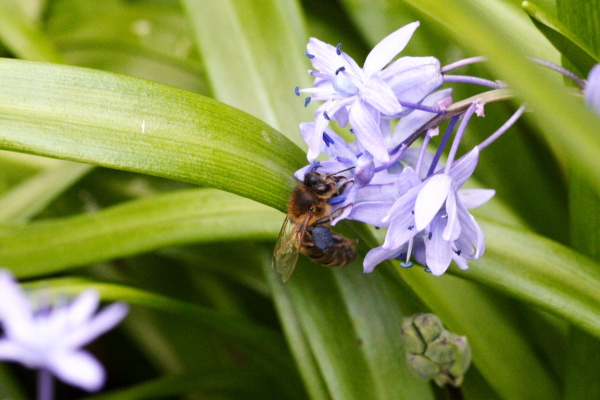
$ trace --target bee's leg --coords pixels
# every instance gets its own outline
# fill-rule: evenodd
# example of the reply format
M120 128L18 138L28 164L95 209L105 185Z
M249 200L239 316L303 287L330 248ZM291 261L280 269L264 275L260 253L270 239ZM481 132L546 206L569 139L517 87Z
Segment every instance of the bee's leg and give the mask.
M336 196L339 196L343 194L348 184L354 183L354 180L348 180L341 185L338 188ZM346 179L348 179L344 177L342 177L340 178Z
M340 216L346 208L353 206L353 202L339 208L329 215L321 218L318 220L314 222L313 226L316 226L330 223L332 220Z

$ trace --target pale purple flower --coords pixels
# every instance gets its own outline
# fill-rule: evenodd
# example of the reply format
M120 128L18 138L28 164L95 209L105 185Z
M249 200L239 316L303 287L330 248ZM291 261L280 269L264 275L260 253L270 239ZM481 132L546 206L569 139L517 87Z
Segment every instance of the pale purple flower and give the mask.
M18 362L30 368L47 370L66 383L90 391L95 391L101 388L105 380L105 373L101 364L92 356L81 348L118 324L128 312L128 306L123 303L115 303L95 314L99 304L98 292L91 290L85 291L70 303L34 309L30 300L7 270L0 270L0 315L5 336L0 339L0 360ZM43 290L40 294L43 300Z
M596 64L592 69L589 74L585 91L585 100L589 107L593 109L596 113L600 114L600 64Z
M494 190L474 189L462 190L461 187L472 174L477 164L479 152L477 147L453 165L448 172L434 175L422 182L411 169L407 168L403 171L411 177L413 185L409 190L396 200L382 221L389 227L383 246L371 250L364 259L364 272L371 272L377 264L386 259L390 259L406 254L407 258L413 250L418 261L430 268L433 274L438 276L444 273L453 259L462 268L468 268L466 259L477 259L482 255L485 247L484 236L479 226L467 209L482 205L493 196Z
M317 109L314 128L308 140L309 148L307 158L311 163L317 158L325 130L330 120L334 119L343 127L349 122L356 137L357 143L379 161L384 162L389 161L389 156L380 127L380 118L395 118L409 113L413 109L405 109L399 102L418 103L444 83L438 60L432 57L404 57L390 64L392 60L408 43L419 23L414 22L399 29L382 40L368 55L362 68L350 57L338 47L332 46L312 37L307 46L307 53L316 71L310 71L315 78L313 88L298 90L298 94L302 92L310 94L312 99L325 102Z

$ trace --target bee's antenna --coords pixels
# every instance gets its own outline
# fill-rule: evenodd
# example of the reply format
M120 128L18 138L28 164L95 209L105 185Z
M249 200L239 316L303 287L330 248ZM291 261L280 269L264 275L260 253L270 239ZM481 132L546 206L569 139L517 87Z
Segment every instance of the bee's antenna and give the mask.
M326 175L328 177L334 176L346 171L350 170L355 168L355 166L351 166L353 167L350 167L346 169L339 171L338 172Z

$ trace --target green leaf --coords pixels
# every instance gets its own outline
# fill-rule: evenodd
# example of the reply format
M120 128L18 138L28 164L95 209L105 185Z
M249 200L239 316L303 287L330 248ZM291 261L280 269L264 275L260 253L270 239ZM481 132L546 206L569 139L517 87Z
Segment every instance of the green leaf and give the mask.
M469 264L473 267L466 271L455 270L452 272L466 279L486 285L551 312L580 327L593 335L600 336L600 294L597 289L600 285L600 268L597 263L565 246L531 233L521 230L490 223L482 220L480 224L486 235L486 254L480 259Z
M103 261L169 246L198 242L214 242L225 240L274 239L284 217L281 213L263 205L226 193L210 189L197 189L175 192L133 201L92 214L85 214L59 219L38 221L23 225L0 225L0 257L4 266L9 267L20 277L37 276L88 264Z
M0 138L2 148L17 151L66 159L159 176L224 189L275 207L283 208L294 182L291 172L306 163L303 153L286 138L264 123L238 110L202 96L149 81L80 68L5 59L0 61L0 123L2 127Z
M34 21L29 18L21 8L11 1L2 1L0 4L0 41L17 56L26 59L37 61L44 61L58 63L64 63L64 60L58 51L54 43L43 34Z
M458 334L467 336L473 352L473 362L482 375L503 399L559 399L559 386L550 372L538 357L529 336L516 324L511 314L514 310L514 306L504 298L490 292L482 287L448 275L437 277L425 273L420 269L404 270L398 267L402 277L421 297L435 314L440 317L448 329ZM467 274L479 271L480 265L473 265ZM495 256L487 253L484 257L487 261Z
M308 36L304 30L302 17L298 2L294 0L265 0L247 1L221 0L217 2L185 0L184 5L195 33L196 43L205 61L207 71L216 99L239 108L259 118L279 130L300 146L305 146L298 132L298 123L314 119L310 110L302 106L302 101L294 95L294 88L299 85L303 87L309 86L309 75L305 72L309 67L308 59L304 55Z
M234 342L242 344L253 351L256 357L267 358L273 366L273 371L279 371L281 377L292 377L294 373L290 358L284 341L280 334L270 329L236 316L230 316L220 312L193 304L173 299L146 291L122 285L98 282L77 278L56 278L58 279L41 280L24 284L25 288L35 290L50 290L57 295L68 295L75 296L88 289L93 289L99 292L102 299L106 301L123 301L133 305L145 307L175 315L230 339ZM286 382L280 382L288 398L302 398L302 389L299 382L293 378Z
M293 341L290 345L305 375L305 381L312 398L353 399L424 399L433 398L428 384L413 377L404 364L405 355L399 331L407 298L413 296L407 291L400 291L397 283L381 274L364 275L359 272L361 267L355 263L340 269L325 269L302 258L292 278L285 285L271 269L265 271L273 288L274 296L288 338L301 338L300 342Z
M36 214L43 209L59 195L93 168L91 165L80 164L64 161L55 167L48 170L44 171L13 188L7 193L0 197L0 222L24 222Z
M528 1L524 1L522 5L524 10L528 13L531 19L536 26L561 53L564 56L576 67L580 73L585 73L591 69L596 63L600 62L600 56L596 54L579 38L557 19L534 4Z
M198 396L200 393L209 398L213 396L230 396L225 398L246 399L270 399L277 400L281 398L281 392L272 390L271 382L266 381L263 376L255 372L237 368L230 371L212 371L200 374L170 375L131 386L125 389L109 391L104 393L85 397L84 400L132 400L153 399L186 394ZM302 399L301 395L296 397Z

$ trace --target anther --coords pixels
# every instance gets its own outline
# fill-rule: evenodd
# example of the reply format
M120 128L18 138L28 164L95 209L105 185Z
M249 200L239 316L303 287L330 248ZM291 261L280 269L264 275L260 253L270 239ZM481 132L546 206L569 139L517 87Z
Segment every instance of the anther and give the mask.
M331 144L335 144L335 143L331 137L325 132L323 132L323 140L328 148L330 145Z
M330 121L330 118L326 111L324 111L323 114L324 118L328 121Z
M343 66L339 68L335 71L335 75L338 75L339 72L341 72L345 71L345 67Z
M406 261L408 262L400 262L400 266L407 269L413 267L414 264L410 261Z
M305 100L304 106L307 107L310 102L311 102L312 98L309 96L310 97L306 97Z
M310 58L308 59L313 59L315 57L312 53L311 55L307 50L305 53L306 57Z
M296 86L294 90L296 95L296 96L300 96L300 86Z
M336 47L336 51L337 55L341 55L341 49L342 45L340 42Z

